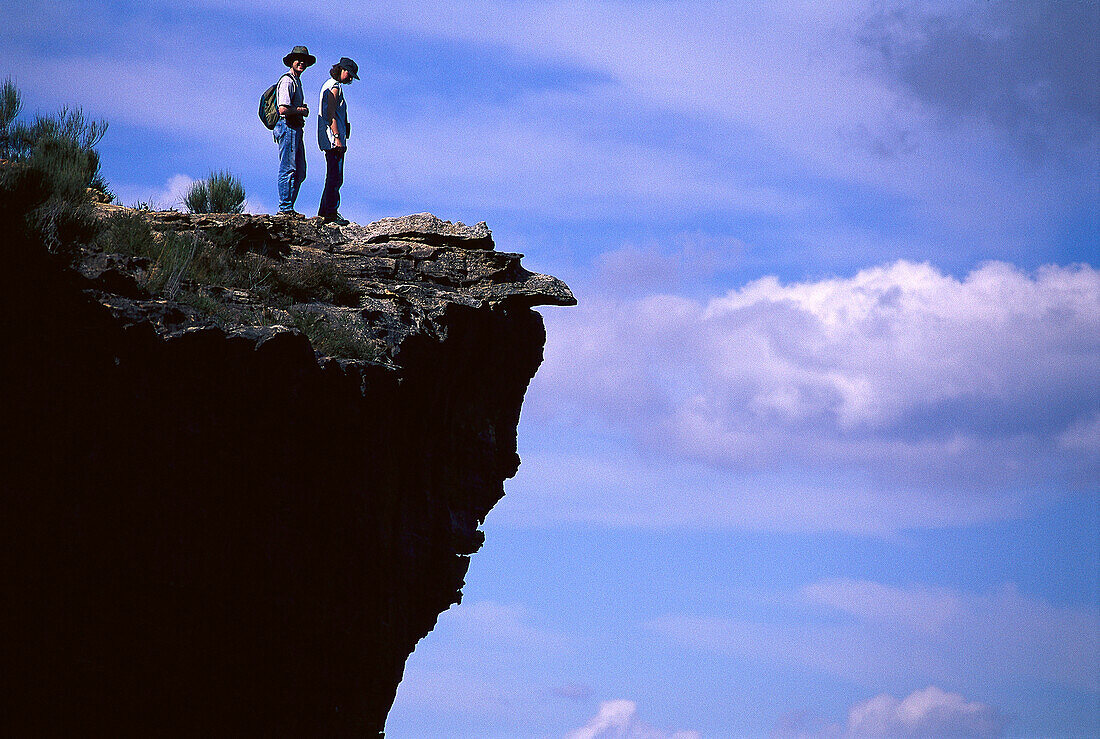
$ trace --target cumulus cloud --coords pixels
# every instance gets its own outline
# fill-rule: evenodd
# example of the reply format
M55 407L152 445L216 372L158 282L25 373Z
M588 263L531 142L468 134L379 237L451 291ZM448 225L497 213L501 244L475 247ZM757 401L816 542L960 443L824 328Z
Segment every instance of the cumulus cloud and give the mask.
M968 702L960 695L946 692L933 685L923 690L917 691L900 701L889 695L881 695L853 707L848 714L847 735L853 737L992 737L1001 735L1006 722L994 708L978 702Z
M637 719L637 705L634 701L620 699L607 701L601 703L598 713L584 726L566 734L566 739L699 739L700 733L693 731L667 731L655 728Z
M145 203L155 209L182 208L183 198L195 181L192 177L181 173L171 175L160 187L143 187L121 183L112 186L119 200L124 205L133 205L139 203Z
M792 712L781 718L772 733L773 739L863 739L872 737L901 739L921 737L958 737L985 738L1002 736L1008 720L997 709L979 702L966 700L963 696L945 691L933 685L914 692L902 700L885 693L851 706L846 724L828 723L819 716L807 711Z
M1094 667L1100 660L1100 615L1093 609L1058 606L1018 591L1012 584L982 594L923 586L897 587L866 581L840 579L819 581L803 588L788 600L776 599L784 619L768 623L724 616L667 615L652 621L652 628L681 645L707 652L771 662L777 659L871 687L893 680L927 680L976 681L983 686L1012 684L1034 679L1051 681L1076 690L1099 692L1100 680Z
M843 278L787 284L768 276L706 302L666 293L631 299L594 299L550 317L546 360L526 411L544 420L589 418L632 438L661 476L659 464L697 463L713 471L704 485L719 516L723 486L730 496L754 484L794 493L800 479L813 479L822 506L829 506L830 491L873 513L875 503L907 496L911 502L965 508L987 501L1010 507L1028 494L1086 488L1100 473L1100 459L1090 453L1100 401L1100 271L1088 266L1045 267L1030 274L1005 263L987 263L959 279L927 265L900 261ZM688 495L692 478L676 476Z

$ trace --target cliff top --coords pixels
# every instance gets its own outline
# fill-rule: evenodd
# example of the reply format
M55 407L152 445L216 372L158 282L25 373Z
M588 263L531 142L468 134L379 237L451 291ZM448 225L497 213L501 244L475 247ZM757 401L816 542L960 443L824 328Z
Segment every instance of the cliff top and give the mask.
M214 328L225 331L304 332L319 354L392 365L408 335L444 330L440 317L448 311L465 308L506 310L544 305L574 306L577 301L562 280L523 269L520 254L497 251L490 231L484 222L469 226L423 213L340 227L315 218L238 214L192 214L173 211L143 211L110 204L94 206L106 226L96 245L81 252L77 263L99 301L125 320L149 322L163 335Z

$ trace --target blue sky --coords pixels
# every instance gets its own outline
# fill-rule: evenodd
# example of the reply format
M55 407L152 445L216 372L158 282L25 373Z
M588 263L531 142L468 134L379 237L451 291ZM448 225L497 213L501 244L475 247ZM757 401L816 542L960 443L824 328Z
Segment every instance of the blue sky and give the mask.
M189 181L226 167L243 180L254 213L275 207L276 148L253 111L292 46L305 43L320 60L303 78L317 90L340 55L356 59L362 79L346 90L353 127L341 211L356 222L426 210L451 221L488 221L500 249L524 253L526 267L566 279L581 301L575 309L543 309L549 333L545 364L531 385L520 427L521 470L485 523L487 544L473 559L463 599L412 654L387 729L390 737L659 737L936 735L1084 736L1100 734L1100 509L1100 6L1096 1L606 2L361 2L276 9L255 0L107 2L27 1L0 9L7 70L35 111L72 103L111 123L101 148L104 173L122 201L176 205ZM315 209L323 182L323 157L311 150L299 209Z

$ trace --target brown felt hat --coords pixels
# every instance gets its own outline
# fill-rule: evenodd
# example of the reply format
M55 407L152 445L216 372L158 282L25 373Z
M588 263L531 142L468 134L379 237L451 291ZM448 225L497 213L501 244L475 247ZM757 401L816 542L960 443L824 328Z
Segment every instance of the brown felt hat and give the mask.
M293 60L297 58L303 59L306 63L307 67L316 63L316 57L310 54L306 46L295 46L292 51L283 58L284 65L289 67Z

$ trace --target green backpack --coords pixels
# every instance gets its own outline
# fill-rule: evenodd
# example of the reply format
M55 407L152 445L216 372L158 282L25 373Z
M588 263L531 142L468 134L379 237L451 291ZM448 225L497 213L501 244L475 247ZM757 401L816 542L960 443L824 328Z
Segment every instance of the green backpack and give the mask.
M279 82L281 82L282 76L288 76L288 73L281 76L278 82L267 89L261 96L259 103L258 115L260 119L268 129L274 129L279 119L279 115L277 101L277 90Z

